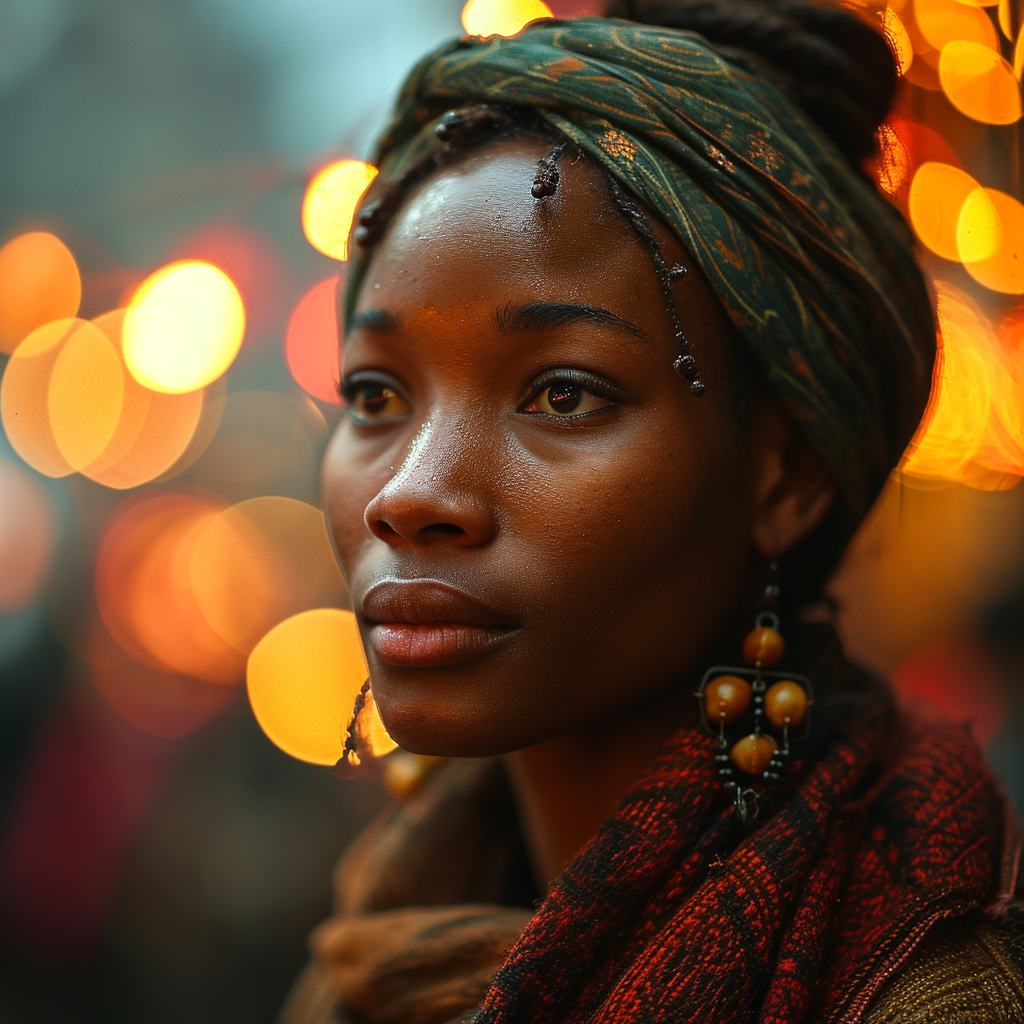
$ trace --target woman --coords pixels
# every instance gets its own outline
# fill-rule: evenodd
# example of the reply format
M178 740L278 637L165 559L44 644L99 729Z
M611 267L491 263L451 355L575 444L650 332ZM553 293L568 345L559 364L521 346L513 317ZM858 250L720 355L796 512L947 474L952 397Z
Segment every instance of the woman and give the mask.
M382 170L359 214L346 306L344 395L348 413L325 458L326 509L363 635L375 698L390 733L408 751L457 759L359 841L340 867L338 915L314 935L314 959L286 1014L287 1021L473 1022L1005 1021L1024 1019L1015 883L1016 841L1000 795L966 731L896 713L885 685L845 661L820 598L824 581L912 435L925 407L934 352L932 314L906 226L861 173L897 83L892 57L880 37L850 14L797 2L767 7L684 1L623 6L617 18L537 22L513 39L460 40L428 56L410 75L377 158Z

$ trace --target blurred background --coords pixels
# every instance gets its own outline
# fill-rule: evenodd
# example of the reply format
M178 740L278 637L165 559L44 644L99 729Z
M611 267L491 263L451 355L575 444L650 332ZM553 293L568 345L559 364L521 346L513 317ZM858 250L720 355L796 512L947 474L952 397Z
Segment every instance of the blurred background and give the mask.
M270 665L301 655L311 700L329 700L339 650L352 660L350 686L363 678L318 502L318 463L339 413L335 304L353 206L375 172L364 162L403 74L426 48L466 31L511 33L533 16L599 13L601 3L494 0L264 0L0 0L0 804L0 1021L24 1024L89 1021L187 1024L271 1022L304 959L307 931L329 912L331 868L347 842L388 798L374 769L340 780L323 768L341 758L343 700L313 721L290 721ZM1024 801L1024 462L1024 138L1020 126L1024 42L1019 1L897 0L854 6L887 33L904 71L899 103L870 172L914 226L938 301L941 356L930 413L831 587L850 652L893 677L907 701L928 701L973 728L1019 803ZM242 681L253 650L263 673L250 703Z

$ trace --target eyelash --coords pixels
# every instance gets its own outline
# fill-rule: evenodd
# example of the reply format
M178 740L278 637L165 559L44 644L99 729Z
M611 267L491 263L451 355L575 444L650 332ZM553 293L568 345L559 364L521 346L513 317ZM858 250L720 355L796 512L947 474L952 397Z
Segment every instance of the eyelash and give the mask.
M562 369L548 372L532 384L526 397L519 402L516 410L527 415L542 417L550 422L568 422L581 420L599 413L612 411L617 408L621 398L609 383L587 372L573 369ZM523 407L536 402L545 391L560 384L567 384L607 403L599 408L580 413L569 413L562 415L540 411L526 412ZM401 398L401 392L393 383L376 377L339 381L338 391L349 411L350 416L358 423L370 423L372 419L358 420L352 411L356 401L365 389L376 387L392 389ZM394 417L383 417L379 422L386 422Z
M581 413L570 413L561 415L536 411L524 414L543 417L550 422L566 422L577 421L601 413L609 412L617 408L621 396L607 382L584 371L569 369L560 369L549 372L533 383L527 397L516 407L521 412L523 407L534 402L547 390L559 384L569 384L587 394L609 403L599 408Z

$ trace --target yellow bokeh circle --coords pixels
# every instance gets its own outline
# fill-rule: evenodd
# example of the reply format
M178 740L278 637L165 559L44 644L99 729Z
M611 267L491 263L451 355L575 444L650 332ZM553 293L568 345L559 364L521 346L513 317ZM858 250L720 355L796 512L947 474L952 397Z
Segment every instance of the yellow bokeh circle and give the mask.
M998 36L994 25L986 13L979 8L959 0L914 0L913 9L914 21L925 41L937 50L941 50L949 43L955 41L970 41L987 46L994 51L998 50Z
M553 16L550 8L540 0L468 0L462 11L462 23L467 34L483 37L494 35L509 36L514 35L532 21Z
M176 394L196 391L221 376L235 359L243 339L245 328L245 310L238 289L222 270L204 261L186 260L167 265L146 279L132 297L123 327L123 355L130 373L142 385L154 391Z
M957 226L957 246L959 259L966 264L986 260L996 253L1002 244L1002 223L995 205L986 189L977 187L968 195L961 208Z
M339 609L321 608L296 614L277 625L261 639L249 656L247 672L248 693L253 712L264 732L280 749L298 759L317 764L336 765L343 757L345 739L359 692L369 673L353 613Z
M942 48L939 66L939 75L942 88L948 99L960 112L973 119L986 124L1001 125L1013 124L1022 117L1022 105L1020 87L1009 62L986 45L968 40L958 40L949 43Z
M355 160L343 160L332 164L320 171L312 180L306 190L302 211L302 222L306 238L314 248L331 258L344 261L348 258L348 242L354 214L363 195L376 176L377 170L373 165Z
M971 175L947 163L931 161L921 165L915 173L911 183L908 201L908 210L911 223L921 242L938 255L953 261L959 260L958 234L961 212L968 197L981 187Z
M985 188L972 193L964 205L960 220L961 227L972 209L980 209L979 220L983 222L984 243L964 252L963 259L965 268L976 281L988 289L1006 294L1024 294L1024 204L1012 196L995 189Z

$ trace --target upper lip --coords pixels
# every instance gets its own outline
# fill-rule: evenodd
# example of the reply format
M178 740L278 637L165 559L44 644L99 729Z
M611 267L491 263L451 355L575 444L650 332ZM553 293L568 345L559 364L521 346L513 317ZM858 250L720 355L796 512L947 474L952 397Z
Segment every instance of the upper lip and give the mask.
M363 614L370 621L376 623L401 623L416 624L451 623L493 628L516 625L508 617L481 601L445 583L428 579L412 580L386 580L373 585L364 596L362 603Z

